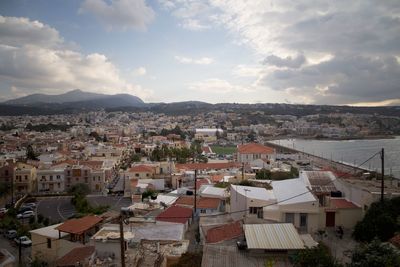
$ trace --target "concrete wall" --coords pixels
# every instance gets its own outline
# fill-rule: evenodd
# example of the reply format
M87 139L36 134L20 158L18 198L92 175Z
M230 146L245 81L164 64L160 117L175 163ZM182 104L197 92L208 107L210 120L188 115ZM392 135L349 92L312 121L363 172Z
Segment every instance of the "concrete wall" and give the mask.
M100 240L96 240L98 241L94 241L90 242L95 246L95 248L97 256L104 258L106 257L110 257L114 259L114 262L120 262L121 258L120 249L120 245L119 240L115 241L116 242L110 241L108 241L104 242Z
M69 252L74 248L84 246L80 243L77 243L62 239L51 239L51 248L47 248L47 237L33 233L31 233L32 246L31 255L32 259L36 259L34 258L37 257L49 263L49 266L55 266L55 261L63 256Z
M335 225L337 226L341 226L345 228L354 228L354 227L358 221L359 221L363 218L362 209L360 208L355 208L353 209L341 209L336 211L335 218Z

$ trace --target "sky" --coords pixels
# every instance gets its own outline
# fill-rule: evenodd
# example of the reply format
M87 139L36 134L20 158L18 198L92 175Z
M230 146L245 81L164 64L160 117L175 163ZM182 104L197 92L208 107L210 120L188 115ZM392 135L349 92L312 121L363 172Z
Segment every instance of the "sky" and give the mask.
M194 100L207 102L317 104L380 106L385 105L400 105L400 1L350 0L320 1L292 0L110 0L0 0L0 101L36 93L57 94L76 89L110 94L127 93L135 95L147 102L173 102Z

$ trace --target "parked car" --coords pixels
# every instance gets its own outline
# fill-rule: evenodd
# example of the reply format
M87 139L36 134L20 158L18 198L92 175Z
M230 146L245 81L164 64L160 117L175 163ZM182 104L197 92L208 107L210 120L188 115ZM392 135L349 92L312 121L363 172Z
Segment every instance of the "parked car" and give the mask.
M34 215L36 214L32 211L25 211L25 212L17 214L17 219L28 218L36 216Z
M20 214L21 214L27 211L33 211L33 208L29 207L20 207L20 208L17 213Z
M26 236L20 236L22 237L18 237L14 238L14 240L17 244L17 245L21 244L23 246L30 246L32 245L32 241Z
M32 202L28 202L30 203L23 203L21 207L29 207L33 209L37 208L36 207L36 204Z
M4 235L5 235L6 238L11 239L15 238L17 235L17 231L15 230L10 230L6 231Z

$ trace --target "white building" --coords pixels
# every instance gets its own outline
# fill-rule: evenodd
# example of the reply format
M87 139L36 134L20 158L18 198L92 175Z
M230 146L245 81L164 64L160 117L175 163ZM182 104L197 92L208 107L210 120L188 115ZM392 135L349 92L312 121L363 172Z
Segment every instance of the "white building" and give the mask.
M38 171L37 169L38 191L40 193L53 193L64 192L65 188L65 179L64 170L62 169L39 169Z

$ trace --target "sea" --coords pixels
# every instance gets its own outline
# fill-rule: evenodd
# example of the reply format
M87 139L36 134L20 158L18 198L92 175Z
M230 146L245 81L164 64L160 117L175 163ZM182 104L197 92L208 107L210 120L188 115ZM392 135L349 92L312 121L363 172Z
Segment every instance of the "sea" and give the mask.
M374 171L381 172L381 165L380 152L384 147L384 158L385 174L393 176L400 179L400 136L397 136L392 139L373 139L351 140L320 140L298 139L283 139L271 141L274 143L328 159L340 162ZM378 154L361 166L359 165L361 164L376 153Z

